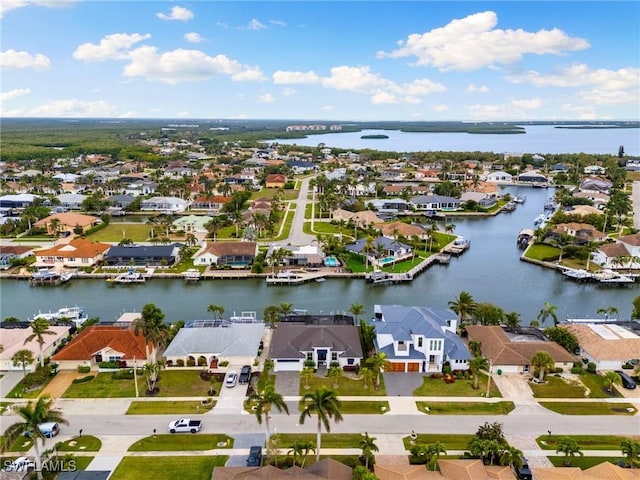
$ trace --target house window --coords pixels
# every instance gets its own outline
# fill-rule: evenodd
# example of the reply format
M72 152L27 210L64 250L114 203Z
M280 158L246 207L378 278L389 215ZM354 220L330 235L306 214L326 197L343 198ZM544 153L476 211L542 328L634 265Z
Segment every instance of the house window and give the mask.
M336 352L332 352L331 355L331 361L333 362L338 361L338 353Z
M309 361L313 361L313 353L311 352L307 352L306 355L306 360Z
M109 362L115 362L120 361L121 357L122 356L109 356Z
M418 337L418 347L422 347L423 345L423 337Z
M353 358L349 358L348 360L347 358L347 363L348 365L352 365L354 364L354 360Z

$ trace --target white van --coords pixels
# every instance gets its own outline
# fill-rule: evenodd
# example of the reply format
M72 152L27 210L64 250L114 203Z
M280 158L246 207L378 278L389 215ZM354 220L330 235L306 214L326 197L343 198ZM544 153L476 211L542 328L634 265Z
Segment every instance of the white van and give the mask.
M40 431L45 437L50 438L56 436L60 432L59 426L57 422L48 422L37 425Z

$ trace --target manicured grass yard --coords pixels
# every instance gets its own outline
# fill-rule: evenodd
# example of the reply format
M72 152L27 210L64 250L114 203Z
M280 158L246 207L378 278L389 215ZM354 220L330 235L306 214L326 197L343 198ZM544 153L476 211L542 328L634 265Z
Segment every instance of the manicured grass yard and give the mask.
M560 249L549 245L543 244L535 244L527 249L525 257L540 261L545 261L545 259L555 258L559 257L560 253Z
M418 444L432 444L436 442L441 442L447 450L466 450L469 442L475 435L470 434L418 434L415 443ZM409 435L403 438L403 442L406 449L409 450L413 444Z
M359 443L363 437L361 434L339 434L323 433L321 440L321 448L359 448ZM311 433L307 434L276 434L271 436L274 437L279 448L286 448L293 444L296 441L309 441L315 444L316 440L316 433ZM308 419L313 420L315 423L315 419Z
M56 443L56 450L63 452L92 451L99 451L101 447L101 441L97 437L89 435L83 435L85 436L75 438L62 442Z
M160 434L143 438L129 447L128 451L136 452L149 451L193 451L208 450L222 448L233 448L233 439L225 434L187 434ZM225 446L217 446L224 441Z
M623 457L606 457L584 456L582 457L576 456L570 459L570 467L578 467L582 469L586 469L607 461L615 464ZM548 456L548 458L554 466L561 467L565 466L565 456Z
M125 457L111 475L109 480L174 480L178 478L182 480L210 480L215 466L224 466L228 458L227 456L177 456L155 457L136 457Z
M535 439L542 450L555 450L558 441L562 438L568 437L574 439L580 446L584 450L618 450L622 441L630 438L636 441L640 441L640 436L630 437L611 435L542 435Z
M505 415L512 411L515 407L514 403L510 401L505 401L493 403L479 402L426 402L418 401L416 404L419 410L426 413L434 415ZM429 408L428 412L425 407Z
M336 391L338 396L383 396L387 394L384 386L384 381L381 377L381 384L379 389L375 389L371 383L367 389L364 388L364 382L360 379L355 379L344 376L336 379L325 377L314 376L308 380L309 389L305 388L307 384L307 380L301 377L299 391L301 396L314 391L320 387L324 387ZM338 388L334 388L334 383L338 384Z
M389 403L386 401L370 401L364 400L362 401L341 401L342 405L340 410L343 415L354 414L384 414L390 410ZM302 402L299 402L298 407L300 413L304 409Z
M135 397L135 387L133 379L114 379L110 371L97 374L94 380L84 383L72 384L62 396L66 398L114 398ZM160 373L160 379L157 384L160 389L157 397L209 396L208 392L212 387L211 382L203 381L199 376L199 370L165 370ZM138 383L140 395L144 395L146 384L144 378L138 378ZM216 383L213 388L216 392L220 391L220 383Z
M592 402L540 402L540 405L552 411L565 415L634 415L637 411L633 405L629 403L611 403L596 401ZM632 411L626 410L632 407Z
M473 388L474 384L474 380L470 379L465 379L457 380L453 383L448 384L442 379L437 379L427 376L423 376L423 385L414 390L413 396L452 396L481 397L486 393L487 379L487 375L480 374L478 383L479 387L477 390ZM502 397L501 393L492 380L490 391L490 397Z
M580 380L590 389L589 398L602 398L621 397L618 391L614 388L611 389L611 392L608 392L604 385L604 377L600 375L589 373L585 373L580 376Z
M551 376L547 376L547 383L543 384L536 384L532 382L529 382L529 386L533 392L534 397L539 398L585 398L585 391L584 386L578 383L569 383L560 377Z
M13 444L8 450L12 452L27 452L33 446L33 442L31 438L24 436L19 436Z
M203 413L207 410L211 409L217 403L214 401L205 406L199 401L133 401L130 405L126 415L144 415L167 414L194 414Z
M92 241L105 242L119 242L124 238L128 238L135 242L143 242L149 239L150 232L153 226L151 225L140 223L110 223L109 225L88 236ZM156 228L156 232L158 232L160 228Z

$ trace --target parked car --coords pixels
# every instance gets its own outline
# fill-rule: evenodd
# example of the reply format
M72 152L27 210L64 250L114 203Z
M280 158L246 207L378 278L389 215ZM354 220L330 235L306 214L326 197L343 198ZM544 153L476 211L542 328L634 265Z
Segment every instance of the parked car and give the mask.
M60 432L60 428L58 422L47 422L38 425L38 428L42 434L47 438L51 438L55 436ZM32 433L31 431L25 431L23 436L30 437Z
M225 380L225 386L230 388L235 386L237 382L238 378L238 376L237 372L233 371L227 373Z
M26 472L31 471L35 469L35 465L34 461L30 458L25 456L21 456L12 461L6 465L3 469L3 471L8 472Z
M262 446L251 446L249 451L249 455L247 459L247 466L257 467L261 466L262 460Z
M245 384L249 383L251 374L251 366L247 365L246 365L241 368L241 370L238 381L241 384Z
M532 480L533 476L531 471L528 465L528 462L526 458L523 458L523 462L522 466L518 467L515 468L515 470L516 476L518 480Z
M201 430L202 426L202 422L200 420L184 419L179 419L169 423L168 430L171 434L176 433L195 433Z
M616 373L620 376L621 380L622 386L627 389L635 389L636 387L636 383L631 377L621 370L617 370Z

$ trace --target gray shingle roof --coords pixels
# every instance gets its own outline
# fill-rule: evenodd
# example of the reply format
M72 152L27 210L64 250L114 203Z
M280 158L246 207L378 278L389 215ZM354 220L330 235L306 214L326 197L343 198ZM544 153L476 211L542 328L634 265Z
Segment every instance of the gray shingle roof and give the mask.
M280 323L273 333L270 346L269 357L275 359L288 359L303 358L302 352L311 351L315 348L328 347L333 351L344 352L341 356L350 357L363 357L358 330L356 326L336 325L327 326L319 325L312 325L286 324Z
M435 309L426 307L388 305L381 305L380 308L384 321L380 320L376 320L371 322L374 326L377 334L391 334L395 340L410 340L412 334L418 334L428 338L432 338L436 339L445 337L443 327L449 326L447 320L452 320L457 318L456 314L450 310L444 309Z
M234 323L227 326L196 328L182 328L165 351L164 355L168 357L177 356L186 356L192 354L217 354L223 356L251 356L257 353L260 340L264 332L265 325L261 323L239 324Z

